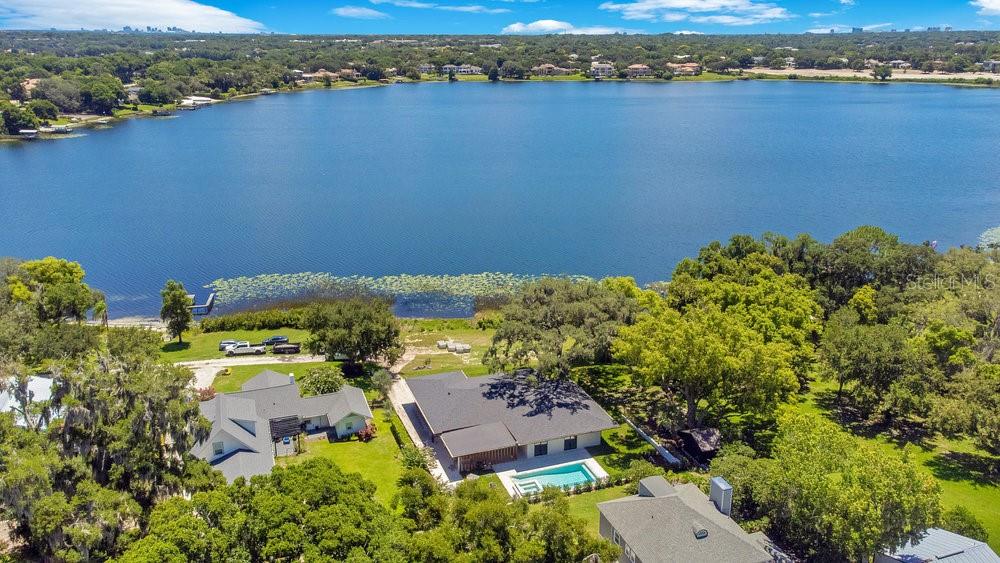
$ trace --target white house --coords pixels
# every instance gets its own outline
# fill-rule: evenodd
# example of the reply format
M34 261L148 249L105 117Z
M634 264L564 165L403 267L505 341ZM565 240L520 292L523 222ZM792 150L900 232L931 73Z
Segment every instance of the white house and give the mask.
M266 370L244 383L239 392L218 395L200 404L201 414L212 423L212 430L207 439L195 445L191 452L194 456L208 461L230 481L240 476L247 477L268 473L273 466L278 444L286 438L293 438L302 432L327 431L331 438L343 438L351 436L367 426L373 416L363 392L356 387L346 386L334 393L303 398L293 376Z

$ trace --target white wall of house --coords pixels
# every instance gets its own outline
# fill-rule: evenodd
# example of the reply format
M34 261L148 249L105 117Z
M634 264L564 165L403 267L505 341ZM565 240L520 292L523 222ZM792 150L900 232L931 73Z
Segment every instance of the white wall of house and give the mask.
M352 414L338 421L334 426L338 437L342 437L354 434L366 426L366 420L364 417L354 414Z
M577 435L577 449L589 447L599 446L601 442L601 432L592 432L589 433ZM567 436L548 441L548 450L547 455L549 455L565 451L564 447ZM525 457L530 458L535 457L534 453L534 449L535 444L530 444L526 446Z
M222 457L237 450L244 449L251 449L248 445L236 439L226 432L220 432L210 440L210 456L209 461L213 461L218 458ZM215 454L215 445L220 442L223 443L222 454Z
M330 425L328 419L327 415L322 415L320 416L312 417L304 419L304 423L306 431L311 431L316 429L325 428Z

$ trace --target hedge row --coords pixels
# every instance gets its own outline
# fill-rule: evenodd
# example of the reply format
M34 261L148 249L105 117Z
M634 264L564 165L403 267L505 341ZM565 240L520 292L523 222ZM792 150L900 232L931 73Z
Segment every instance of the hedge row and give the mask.
M216 317L209 317L201 320L201 328L203 332L216 332L242 330L253 330L276 329L287 327L296 328L302 328L302 321L305 308L295 308L291 309L271 309L248 311L227 314Z

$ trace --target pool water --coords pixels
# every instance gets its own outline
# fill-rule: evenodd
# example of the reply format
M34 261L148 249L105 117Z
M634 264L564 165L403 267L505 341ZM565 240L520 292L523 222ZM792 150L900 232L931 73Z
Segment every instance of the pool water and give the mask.
M545 487L554 487L565 488L595 482L596 478L583 462L560 466L518 474L512 481L518 490L523 494L532 494L540 492Z

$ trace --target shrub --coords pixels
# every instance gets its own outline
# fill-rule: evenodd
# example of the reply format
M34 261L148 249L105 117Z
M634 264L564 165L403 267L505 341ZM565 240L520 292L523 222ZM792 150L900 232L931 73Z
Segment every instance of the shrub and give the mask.
M213 399L216 395L216 389L212 386L204 388L200 388L196 390L197 396L199 401L207 401Z
M360 430L357 434L359 441L364 442L368 442L374 438L376 434L376 430L375 426L369 423L364 428Z
M210 317L201 321L201 328L203 332L218 332L240 330L252 330L275 329L287 327L302 328L302 314L305 308L295 308L291 309L267 309L232 313L215 317Z
M409 469L423 469L428 470L430 466L432 457L432 452L430 448L424 448L413 446L402 446L400 452L400 461L404 468Z

